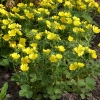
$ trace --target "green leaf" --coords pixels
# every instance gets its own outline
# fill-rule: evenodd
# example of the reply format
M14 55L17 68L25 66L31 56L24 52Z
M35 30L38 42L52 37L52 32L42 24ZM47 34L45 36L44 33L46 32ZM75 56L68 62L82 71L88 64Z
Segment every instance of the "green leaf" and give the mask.
M88 89L86 88L81 88L81 92L84 93L88 92Z
M80 79L79 81L78 79L78 85L81 86L85 86L85 84L84 80Z
M51 95L55 94L54 93L54 88L50 86L48 86L47 89L47 93Z
M54 94L62 94L62 92L59 88L55 88L54 92L56 93Z
M1 90L0 97L1 100L6 96L6 94L8 87L8 83L6 82L3 86Z
M23 97L24 95L25 97L25 91L21 90L19 92L19 96Z
M1 59L0 61L0 65L3 66L9 66L9 62L8 59Z
M56 100L57 99L56 95L51 95L50 98L52 100Z
M27 98L31 98L33 94L32 91L29 91L25 93L25 95Z
M93 21L92 17L88 14L87 13L83 13L82 17L86 20L90 22L94 22Z
M85 94L81 93L83 94L80 94L81 98L84 99L85 99Z
M92 96L92 93L86 93L87 96Z
M27 85L22 85L21 88L23 90L29 90L30 88L30 86L26 84Z
M91 85L93 85L93 87L96 83L94 79L89 77L87 77L86 80L86 84Z
M29 80L32 82L34 82L38 79L37 78L36 74L30 74L30 77L33 77Z

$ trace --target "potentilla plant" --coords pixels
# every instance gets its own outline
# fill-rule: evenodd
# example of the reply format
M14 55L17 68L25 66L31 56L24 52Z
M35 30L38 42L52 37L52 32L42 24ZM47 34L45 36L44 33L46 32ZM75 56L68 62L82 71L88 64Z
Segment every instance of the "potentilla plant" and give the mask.
M62 93L70 92L74 92L79 94L83 99L87 96L91 96L90 91L94 89L95 83L93 78L99 74L99 62L95 61L97 58L97 52L91 48L91 41L93 37L100 32L100 30L89 14L93 10L97 10L99 14L99 7L98 3L93 0L82 0L84 1L78 0L42 0L36 8L33 3L27 4L20 3L15 7L12 8L10 12L6 11L3 5L0 5L0 9L1 19L0 23L1 27L1 32L0 39L3 43L2 48L7 48L11 52L7 58L13 65L15 72L12 78L12 80L16 81L21 88L19 95L23 97L32 98L37 100L41 100L43 98L54 100L61 98Z

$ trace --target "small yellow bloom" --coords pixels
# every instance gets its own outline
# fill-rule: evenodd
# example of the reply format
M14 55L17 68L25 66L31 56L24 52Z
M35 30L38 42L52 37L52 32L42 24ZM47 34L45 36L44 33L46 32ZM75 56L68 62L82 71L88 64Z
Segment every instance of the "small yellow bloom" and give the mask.
M56 62L57 60L55 55L53 54L52 54L49 59L51 62Z
M51 22L48 20L46 20L46 24L48 28L51 28Z
M21 70L24 71L28 71L29 67L28 68L28 64L22 64L20 67Z
M74 48L74 51L79 55L77 56L82 56L84 54L85 48L84 46L83 48L83 46L79 44L79 46Z
M56 58L60 60L61 58L62 60L62 55L60 54L56 54Z
M78 66L80 67L84 67L85 66L84 63L82 63L78 62Z
M6 29L6 25L4 25L0 27L2 28L0 29L4 29L2 30Z
M13 7L11 10L16 13L19 12L19 8Z
M35 5L32 3L30 3L29 6L31 6L31 7Z
M61 30L67 29L66 28L66 26L64 25L62 25L58 28Z
M97 54L95 53L93 53L92 56L93 59L96 59L97 58Z
M99 6L97 11L100 13L100 8Z
M43 20L43 17L39 17L38 20L39 21Z
M65 50L64 46L57 46L56 48L60 49L59 50L59 51L64 52Z
M27 12L26 14L27 18L30 18L28 19L33 18L34 18L34 17L33 13Z
M93 27L93 32L95 33L99 33L100 31L100 29L98 27L94 26Z
M13 48L16 48L16 41L9 41L9 46Z
M69 67L70 70L76 70L78 67L78 63L76 62L75 61L73 65L72 63Z
M9 24L9 20L5 19L2 20L4 21L2 21L4 25L8 25Z
M20 57L20 55L16 53L13 53L9 55L11 56L11 57L16 60Z
M27 56L21 58L21 63L24 64L30 63L29 57Z
M61 11L63 12L59 12L58 15L60 16L64 16L65 14L65 12Z
M98 47L100 47L100 43L99 42Z
M68 41L72 42L73 41L73 37L71 36L69 36L68 39Z
M29 57L32 61L33 60L37 58L38 56L38 54L32 53L29 55Z
M10 38L9 34L5 34L3 37L3 38L5 41L9 41L11 37Z
M20 44L24 46L26 45L26 39L24 38L20 38L19 40L19 44Z
M25 48L21 50L26 53L27 54L28 54L32 53L32 49L29 47Z
M64 1L62 0L56 0L60 3L62 3Z
M13 30L9 30L8 32L9 36L16 36L16 30L14 28Z
M42 33L38 33L37 35L36 33L35 39L40 40L42 36Z
M48 53L52 50L48 49L43 49L44 54L45 53Z
M50 34L47 34L47 39L52 40L56 37L56 34L52 33L48 33Z
M67 23L70 24L72 23L72 19L70 18L66 18Z
M38 44L36 43L31 43L30 46L33 47L37 47Z
M80 21L76 20L74 22L73 20L73 24L76 26L79 26L81 24Z

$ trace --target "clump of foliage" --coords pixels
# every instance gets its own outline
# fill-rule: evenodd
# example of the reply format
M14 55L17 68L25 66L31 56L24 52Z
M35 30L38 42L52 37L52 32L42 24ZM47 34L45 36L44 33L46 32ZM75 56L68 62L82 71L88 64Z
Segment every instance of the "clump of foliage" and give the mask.
M6 60L7 65L12 64L16 72L11 79L15 81L21 86L21 90L19 91L19 95L29 98L37 99L46 98L50 98L51 100L55 100L61 98L62 93L70 92L74 92L79 94L83 99L87 96L91 95L90 91L94 89L95 83L93 78L99 74L99 68L100 70L99 62L95 61L97 58L97 52L91 48L91 40L94 36L100 32L99 28L93 20L89 14L93 9L96 12L100 13L100 8L98 3L93 0L82 0L84 1L78 0L42 0L38 5L38 7L32 3L26 4L22 3L18 3L16 7L14 7L8 12L3 5L0 5L0 27L1 25L0 34L0 50L2 50L0 56L3 61L2 62Z

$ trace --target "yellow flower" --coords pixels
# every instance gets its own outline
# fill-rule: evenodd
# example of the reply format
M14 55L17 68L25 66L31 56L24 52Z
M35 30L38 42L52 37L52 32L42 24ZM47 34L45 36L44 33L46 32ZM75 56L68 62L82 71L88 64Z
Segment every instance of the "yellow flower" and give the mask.
M75 61L73 65L72 63L69 67L70 70L76 70L78 67L78 63L76 62Z
M13 30L9 30L8 32L9 36L16 36L16 30L14 28Z
M99 6L97 11L100 13L100 8Z
M99 33L100 31L100 29L98 27L94 26L93 27L93 32L95 33Z
M9 41L9 46L13 48L16 48L16 41Z
M11 56L11 57L16 60L20 57L20 55L16 53L13 53L9 55Z
M46 20L46 24L48 28L51 28L51 22L48 20Z
M49 59L51 62L56 62L57 60L55 55L53 54L52 54Z
M56 54L56 58L60 60L61 58L62 60L62 55L60 54Z
M33 47L37 47L38 44L36 43L31 43L30 46Z
M55 29L59 29L60 25L58 22L54 21L54 23Z
M57 20L59 19L59 16L54 16L56 15L52 16L52 19Z
M47 34L47 39L52 40L56 37L56 34L52 33L48 33L50 34Z
M25 48L23 48L22 51L26 53L27 54L28 54L32 53L32 49L29 47Z
M2 20L4 21L2 21L4 25L8 25L9 24L9 20L5 19Z
M95 53L93 53L92 56L93 59L96 59L97 58L97 54Z
M27 56L21 58L21 63L24 64L30 63L29 57Z
M87 49L90 54L96 53L96 51L89 48Z
M10 38L9 34L5 34L3 37L3 38L5 41L9 41L11 37Z
M64 52L65 50L64 46L57 46L56 48L60 49L59 50L59 51Z
M42 33L38 33L37 35L36 33L35 39L40 40L42 36Z
M68 18L72 16L70 12L65 12L65 16Z
M25 17L23 16L19 16L20 19L25 19Z
M38 20L39 21L43 20L43 17L39 17Z
M25 44L26 40L25 38L24 38L20 38L19 43L20 44L24 46L27 45Z
M80 21L76 20L74 22L73 20L73 24L76 26L79 26L81 24Z
M73 37L71 36L69 36L68 39L68 41L72 42L73 41Z
M45 53L48 53L52 50L48 49L43 49L44 54Z
M25 48L25 46L21 44L17 44L17 46L20 50L21 49Z
M65 12L61 11L63 12L59 12L58 15L60 16L64 16L65 14Z
M100 47L100 43L99 42L98 47Z
M85 49L86 48L81 45L79 45L79 46L74 48L74 51L79 55L77 56L82 56L84 53Z
M33 18L34 18L34 17L33 13L27 12L26 14L27 18L30 18L28 19Z
M64 1L62 0L56 0L60 3L62 3Z
M29 6L31 6L31 7L35 5L32 3L30 3Z
M21 70L24 71L28 71L29 69L28 64L22 64L20 67Z
M78 62L78 66L80 67L84 67L85 66L84 63L82 63Z
M72 23L72 19L70 18L66 18L68 24L71 24Z
M33 60L37 58L38 56L38 54L32 53L29 55L29 57L32 61Z
M66 26L64 25L62 25L58 28L61 30L67 29L66 28Z
M62 23L66 23L66 21L65 17L61 17L60 20Z
M11 10L16 13L19 12L19 8L13 7Z
M4 24L2 27L1 25L1 29L4 29L2 30L6 29L6 27Z

